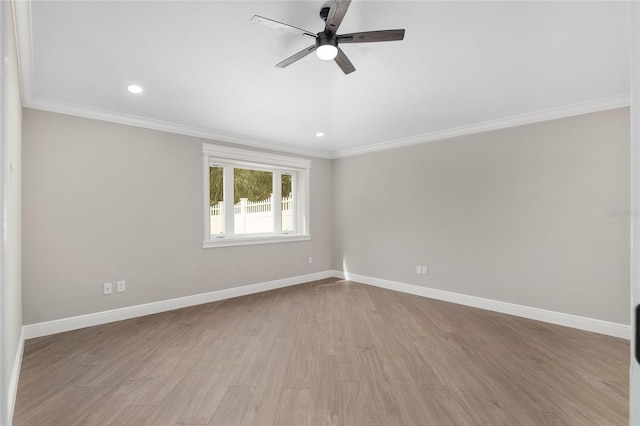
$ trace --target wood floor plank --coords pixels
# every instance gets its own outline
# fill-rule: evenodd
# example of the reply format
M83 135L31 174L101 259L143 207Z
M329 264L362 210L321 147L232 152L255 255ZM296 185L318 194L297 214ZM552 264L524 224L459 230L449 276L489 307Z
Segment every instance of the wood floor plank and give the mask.
M342 426L357 425L364 424L365 416L370 413L365 412L362 402L362 390L359 382L339 381L334 382L337 403L337 423Z
M384 415L379 417L381 425L384 426L402 426L403 422L400 416L384 416Z
M377 426L424 425L626 425L628 421L628 389L629 341L349 282L331 279L58 334L26 341L13 422L14 426L157 425L373 425Z
M227 391L222 399L209 423L211 425L220 425L231 426L240 425L247 409L248 404L253 396L254 389L252 386L232 385L227 388Z
M395 382L395 388L399 402L403 420L405 424L418 426L423 425L454 425L453 418L455 414L447 412L446 406L441 403L440 393L446 393L449 391L437 391L421 390L413 383L409 381L407 382Z
M308 389L310 385L310 374L313 355L313 343L314 327L313 323L307 322L298 322L293 330L294 345L290 356L289 367L285 373L285 377L284 386L288 388L304 388Z
M312 364L310 393L309 398L309 410L307 416L307 426L324 425L337 425L338 406L336 380L338 365L336 359L336 355L329 355L322 353L314 353Z
M105 398L101 402L94 410L86 411L84 416L79 417L77 422L70 423L66 426L102 425L110 423L120 416L128 416L127 408L135 404L138 399L140 394L148 389L151 383L151 379L128 379L118 385L111 391L105 394Z
M83 387L70 386L65 388L42 404L38 409L34 410L24 418L18 421L28 425L67 425L74 424L89 411L93 411L102 401L105 395L109 392L109 388L103 389L91 389Z
M40 368L34 367L35 373L24 373L25 377L24 383L22 372L16 399L20 404L17 403L14 411L14 423L18 422L37 411L50 400L55 398L58 393L62 392L74 384L75 381L91 368L91 366L66 364L62 365L57 362L52 363L45 363L46 367ZM46 378L48 385L43 387L41 383ZM22 367L26 370L28 367Z
M260 378L279 330L278 324L267 322L262 324L259 332L252 347L243 360L243 365L234 378L231 384L241 385L256 386Z
M182 379L167 395L160 404L155 412L146 420L144 424L150 426L160 426L164 425L171 426L175 425L179 420L184 410L193 398L193 391L202 387L208 377L198 370L190 370Z
M150 418L157 409L157 406L129 405L116 416L108 423L96 423L96 425L101 424L106 424L109 426L121 426L125 425L130 426L143 426L149 417Z
M309 389L289 388L287 389L283 389L277 409L275 419L273 423L275 425L279 425L302 426L306 425L309 397Z
M272 424L275 418L281 394L284 389L285 377L285 373L289 365L289 360L293 345L293 339L277 338L269 355L269 358L264 369L264 373L260 379L248 407L242 423L243 426L259 426L267 424Z
M204 381L200 387L191 389L192 398L184 408L177 420L177 424L208 424L213 415L223 398L234 376L233 372L227 370L223 368L218 368L211 372L199 370L191 370L205 377Z

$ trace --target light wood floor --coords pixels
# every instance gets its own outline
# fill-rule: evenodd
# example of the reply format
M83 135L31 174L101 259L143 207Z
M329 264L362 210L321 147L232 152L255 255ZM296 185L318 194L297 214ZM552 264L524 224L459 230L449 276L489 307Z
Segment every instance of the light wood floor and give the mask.
M610 425L628 425L629 342L623 340L342 281L327 280L26 341L13 425L324 425Z

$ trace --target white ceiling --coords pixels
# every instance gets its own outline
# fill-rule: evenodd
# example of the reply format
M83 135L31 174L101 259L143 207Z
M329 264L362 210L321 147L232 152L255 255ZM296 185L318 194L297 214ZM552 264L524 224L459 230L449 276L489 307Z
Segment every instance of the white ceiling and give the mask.
M323 1L19 1L15 2L24 98L27 106L279 150L334 157L505 126L627 105L629 101L629 4L625 2L513 2L353 1L338 33L400 28L407 29L404 41L342 45L357 71L345 76L333 61L323 62L312 54L283 70L273 65L313 43L311 39L280 32L249 22L254 13L318 33L325 23L317 16ZM125 88L131 81L145 87L142 95L131 95ZM318 131L326 132L323 138L314 137Z

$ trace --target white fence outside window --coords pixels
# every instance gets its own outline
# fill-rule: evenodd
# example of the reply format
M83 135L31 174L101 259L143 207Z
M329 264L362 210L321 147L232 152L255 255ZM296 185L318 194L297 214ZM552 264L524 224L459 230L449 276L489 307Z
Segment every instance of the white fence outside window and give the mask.
M273 232L272 196L267 199L253 203L246 198L241 198L239 203L234 204L234 234ZM210 207L210 233L213 235L219 234L223 232L223 201ZM292 198L290 193L288 197L282 197L282 231L293 231L292 210Z

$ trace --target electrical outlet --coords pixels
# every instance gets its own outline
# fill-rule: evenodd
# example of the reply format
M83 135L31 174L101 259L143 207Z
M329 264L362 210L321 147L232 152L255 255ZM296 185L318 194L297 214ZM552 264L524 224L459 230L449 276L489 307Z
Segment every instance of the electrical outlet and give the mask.
M106 295L112 294L112 283L104 283L103 286L103 294Z
M422 273L423 275L427 275L428 273L428 271L427 266L422 266Z
M122 292L126 291L126 281L122 280L121 281L117 281L117 292Z
M420 265L416 265L416 274L420 275L421 273L422 275L422 267Z
M310 256L309 255L308 262L310 264L314 263L313 262L313 258Z

